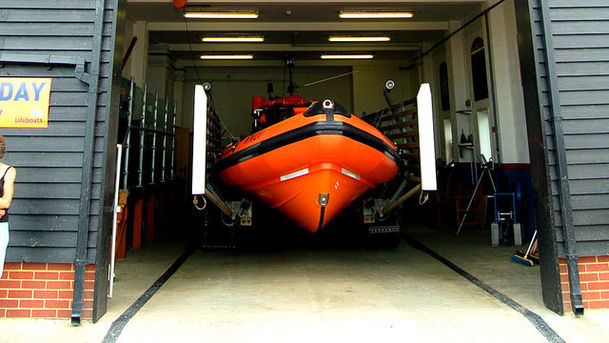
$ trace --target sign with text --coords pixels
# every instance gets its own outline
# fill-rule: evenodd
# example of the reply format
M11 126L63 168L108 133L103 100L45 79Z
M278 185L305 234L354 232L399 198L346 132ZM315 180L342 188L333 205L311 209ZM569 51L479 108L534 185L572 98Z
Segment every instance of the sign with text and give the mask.
M51 86L52 78L10 78L0 77L0 128L48 128L48 118Z

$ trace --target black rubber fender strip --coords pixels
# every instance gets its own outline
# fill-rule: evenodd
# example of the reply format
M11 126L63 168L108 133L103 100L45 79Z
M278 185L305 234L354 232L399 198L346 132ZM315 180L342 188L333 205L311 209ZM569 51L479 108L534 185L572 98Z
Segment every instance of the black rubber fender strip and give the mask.
M219 161L215 167L217 172L227 169L233 166L269 152L312 137L322 135L327 135L344 136L368 146L379 151L395 162L398 167L402 165L400 156L394 147L389 145L379 138L367 132L361 130L347 123L336 121L317 121L291 130L257 143Z

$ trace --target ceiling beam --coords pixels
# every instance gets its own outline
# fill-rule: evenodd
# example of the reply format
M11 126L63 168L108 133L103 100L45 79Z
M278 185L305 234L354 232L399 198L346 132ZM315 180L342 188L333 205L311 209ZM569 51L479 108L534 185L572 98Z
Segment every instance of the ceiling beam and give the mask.
M416 51L420 49L420 44L398 44L376 45L339 45L335 44L331 45L307 44L298 44L296 45L286 44L202 44L169 44L169 51L200 51L224 51L229 52L240 51L263 52L272 52L276 51L287 52L307 52L311 51L315 52L322 51L411 51Z
M280 23L274 22L202 22L188 21L188 31L201 31L212 32L216 31L249 32L280 31L356 31L354 32L369 31L379 32L388 31L440 31L448 29L448 22L444 21L424 22L419 22L415 21L409 22L282 22ZM148 31L186 31L186 24L183 22L149 22L147 25Z
M386 67L391 66L398 68L406 64L412 63L410 58L405 57L405 58L397 60L367 60L363 61L355 60L300 60L296 61L296 67L362 67L364 68L369 67L382 66ZM197 60L194 64L198 67L283 67L286 65L282 61L276 60L267 60L227 61L207 61ZM175 67L180 69L183 68L190 68L193 66L193 60L181 59L176 62Z
M307 1L301 0L230 0L196 1L190 0L188 5L201 5L232 4L238 3L255 5L258 4L279 4L283 5L300 4L358 4L367 5L371 4L370 0L311 0ZM420 4L433 4L433 1L427 0L410 0L406 1L400 0L381 0L373 2L376 6L389 5L400 5L404 6ZM438 1L442 4L482 4L487 2L487 0L444 0ZM128 3L171 3L173 0L128 0Z

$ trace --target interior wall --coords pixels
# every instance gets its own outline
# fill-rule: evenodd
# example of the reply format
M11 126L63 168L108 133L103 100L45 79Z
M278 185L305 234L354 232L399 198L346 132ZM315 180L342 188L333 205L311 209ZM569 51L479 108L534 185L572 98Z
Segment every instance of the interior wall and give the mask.
M452 148L454 161L458 162L461 161L460 152L458 145L460 135L468 125L468 118L458 112L466 109L465 103L469 96L466 85L466 71L464 49L464 41L462 33L456 33L446 44L446 48L448 71L448 79L450 98L450 117L452 125L452 133L453 141ZM449 31L454 32L462 25L462 21L449 21Z
M123 35L126 42L125 44L129 44L130 41L134 35L134 27L136 22L130 18L126 18L125 22ZM124 67L122 71L121 75L126 78L131 78L132 74L132 61L133 53L132 53L128 62ZM127 45L125 49L129 46Z
M437 94L439 90L437 74L439 63L445 60L448 65L450 101L450 113L444 113L436 106L436 120L439 135L443 135L442 120L449 117L451 121L453 142L451 147L443 147L438 151L444 155L445 148L453 151L454 160L458 162L469 162L472 157L471 149L459 147L461 135L477 137L476 142L480 139L475 113L476 109L472 87L471 62L471 44L476 37L483 38L487 57L487 67L492 57L494 80L490 80L491 71L487 69L489 83L494 81L496 109L492 108L493 103L489 85L489 98L481 106L487 106L490 121L488 130L492 136L497 134L499 138L499 149L502 163L528 163L528 156L526 130L524 126L524 112L520 80L519 69L516 42L515 14L512 7L506 5L495 8L489 15L491 38L486 37L484 21L480 19L469 25L455 35L444 45L444 49L437 48L432 54L433 58L424 58L425 78L437 84L431 85ZM462 26L462 22L451 21L449 31L453 32ZM497 123L492 120L493 109L496 113ZM445 139L438 139L437 143L445 145ZM471 100L472 108L466 105L467 100ZM492 56L488 55L489 43ZM495 138L491 139L493 146Z
M149 47L147 25L146 21L136 21L128 19L124 30L126 49L134 37L138 39L133 47L130 57L122 71L122 76L128 78L132 78L138 86L142 87L146 81L147 68L148 62L148 51Z
M184 119L183 104L184 94L183 96L184 88L184 84L185 70L182 68L174 70L173 95L173 99L175 104L176 116L176 125L180 127L184 127L182 123Z
M214 105L234 136L245 136L249 134L251 127L251 99L255 96L263 96L268 99L267 88L267 83L272 82L275 96L287 96L288 74L283 68L271 67L198 67L198 73L202 81L211 81ZM309 99L318 100L331 99L339 103L352 113L354 106L353 87L353 76L349 75L308 86L303 85L352 71L352 67L295 67L293 76L294 81L299 87L297 94ZM192 68L187 68L184 77L182 127L192 128L192 122L194 85L199 83L198 77Z
M446 138L445 129L445 119L451 120L450 109L446 110L442 109L441 101L440 80L440 64L447 61L447 55L445 47L440 47L424 58L425 69L424 76L424 82L429 82L432 90L432 96L434 111L435 147L436 153L436 158L448 162L453 158L452 153L452 149L453 141L451 137Z
M517 35L515 9L511 0L489 12L489 19L494 70L498 126L500 129L500 149L502 163L529 163L529 154L528 150L524 104L517 43Z
M478 126L478 111L489 113L494 110L493 107L492 94L490 84L489 57L488 41L483 20L478 19L463 29L461 37L463 43L461 53L463 56L464 79L459 80L460 87L466 88L466 101L469 101L469 106L465 103L457 104L458 111L456 115L458 121L459 135L454 139L459 144L461 140L461 133L464 133L467 138L473 137L473 147L468 147L463 144L459 145L460 162L468 162L472 161L479 162L480 144L480 140ZM472 62L472 45L477 38L482 39L484 46L484 52L486 68L486 81L488 89L488 98L476 100L474 92ZM495 142L494 135L490 141ZM495 155L493 155L493 160L497 161ZM497 128L494 132L502 130Z
M478 134L476 129L477 123L474 118L467 114L466 100L473 100L473 91L471 87L471 45L475 37L482 37L486 48L490 44L492 56L487 55L487 65L491 57L493 69L494 85L497 123L489 122L498 134L500 159L502 163L529 163L522 90L517 51L516 22L515 12L510 0L489 12L489 24L491 37L486 37L484 22L481 18L453 36L445 45L445 58L448 64L450 101L451 108L450 113L453 141L452 151L456 161L467 162L471 159L471 153L466 149L460 148L458 145L462 132L465 136ZM459 21L451 21L449 31L456 31L463 23ZM489 83L489 110L492 103ZM435 54L434 58L437 62L443 57ZM444 114L436 112L439 120ZM424 63L434 63L429 59L425 59ZM487 77L492 74L487 69ZM436 65L433 72L437 72ZM435 90L439 89L436 84Z
M418 85L418 73L416 68L408 72L400 70L399 66L374 66L368 67L362 66L354 67L353 82L353 91L354 113L360 116L363 112L370 113L386 108L387 104L383 96L384 84L387 79L393 79L396 83L395 87L390 94L391 99L393 103L403 102L416 96Z
M380 65L359 65L348 67L296 66L293 79L300 87L298 94L311 99L332 98L357 115L377 111L387 106L382 93L384 82L391 77L397 85L390 95L394 104L416 96L422 77L432 82L432 89L437 93L437 64L444 59L447 63L449 72L450 112L444 113L437 112L437 151L444 156L446 149L443 134L443 118L450 118L452 125L453 147L448 147L456 161L467 162L471 156L457 146L462 133L468 135L477 133L475 120L462 112L467 109L465 101L473 98L471 87L470 49L472 37L484 37L486 47L491 44L495 82L497 123L493 123L499 135L499 150L502 163L529 163L521 83L518 64L515 14L509 0L507 5L500 5L489 13L491 39L485 36L484 21L479 20L451 38L442 49L436 49L430 58L425 58L423 66L405 70L395 63ZM267 96L267 83L272 82L275 88L274 95L286 96L287 72L281 67L198 67L199 75L202 80L212 81L214 98L216 107L235 136L243 136L249 133L251 122L251 97L256 96ZM193 90L198 78L192 68L187 68L174 75L169 55L164 55L157 47L151 48L146 75L137 79L147 79L149 89L177 97L178 109L177 125L187 128L192 128ZM137 36L146 25L142 22L132 22L125 34ZM353 74L306 87L302 85L351 71ZM125 70L136 73L141 64L134 68L135 54ZM452 32L461 26L462 21L451 21L448 32ZM134 54L146 47L138 40Z
M146 77L146 84L148 85L148 89L153 92L158 91L159 96L171 98L174 92L173 87L175 77L174 76L174 71L173 62L167 46L158 45L150 47L148 55L148 61Z

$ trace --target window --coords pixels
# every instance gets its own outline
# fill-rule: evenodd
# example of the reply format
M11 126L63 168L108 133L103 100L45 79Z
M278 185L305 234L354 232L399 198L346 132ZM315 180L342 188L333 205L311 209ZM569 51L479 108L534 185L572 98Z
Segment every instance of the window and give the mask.
M488 98L488 90L486 70L485 54L484 41L479 37L474 40L471 49L471 62L473 83L474 95L474 100L477 101L482 100Z

